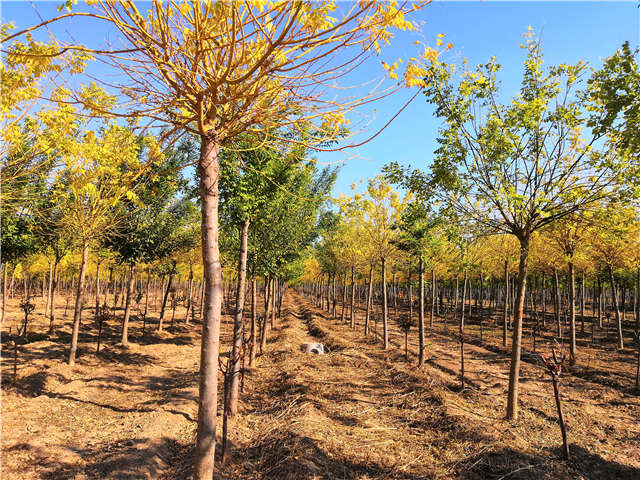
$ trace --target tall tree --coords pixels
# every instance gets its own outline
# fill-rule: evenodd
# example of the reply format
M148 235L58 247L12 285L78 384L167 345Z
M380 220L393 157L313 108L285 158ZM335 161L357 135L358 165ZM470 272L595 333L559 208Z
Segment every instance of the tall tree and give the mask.
M573 213L578 212L613 194L629 164L625 162L613 162L611 156L597 148L603 133L582 131L587 101L578 89L587 69L584 63L543 67L544 58L540 43L529 30L525 36L526 57L521 89L511 102L502 103L498 97L500 92L497 74L501 68L494 57L487 64L471 69L465 64L458 78L455 68L434 59L429 73L434 80L425 89L428 101L436 106L436 114L446 123L440 131L439 146L426 185L438 185L438 194L459 212L490 231L507 233L516 236L520 246L515 305L516 315L514 325L506 418L517 419L522 325L530 241L534 232Z

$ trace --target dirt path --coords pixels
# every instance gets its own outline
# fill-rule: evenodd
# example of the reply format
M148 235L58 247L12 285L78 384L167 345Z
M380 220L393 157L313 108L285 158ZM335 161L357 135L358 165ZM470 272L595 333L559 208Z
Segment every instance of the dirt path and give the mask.
M267 349L245 376L239 415L230 422L230 458L217 474L216 479L327 479L458 479L637 480L640 476L640 439L637 398L579 378L567 378L563 383L573 462L560 461L560 436L548 383L540 368L523 365L522 417L515 425L503 420L508 362L504 355L476 345L467 345L467 389L459 392L457 341L450 336L433 332L428 337L428 364L419 370L415 365L416 339L410 342L410 362L404 362L404 336L391 324L391 348L385 352L374 338L361 335L362 317L358 314L358 330L352 330L291 291L286 294L282 317L270 332ZM180 327L168 333L142 336L133 328L133 343L125 349L112 340L99 356L93 355L88 331L77 366L72 368L63 363L65 340L33 342L24 348L18 388L2 390L3 477L20 479L159 478L171 480L189 479L195 427L200 326ZM312 341L321 341L330 349L327 355L304 354L300 345ZM230 346L231 321L225 317L222 332L223 346ZM3 380L10 378L10 363L3 362Z
M574 376L565 376L562 389L572 451L576 459L571 466L585 478L640 478L640 399L634 395ZM542 369L528 363L523 364L521 382L521 418L516 426L509 425L501 420L506 406L506 392L509 362L505 355L480 346L466 344L465 364L467 385L472 387L463 394L451 399L453 410L462 415L466 413L478 418L502 423L514 436L533 450L557 451L559 432L556 422L555 405L550 395L551 385ZM440 379L444 387L452 391L459 391L460 352L458 340L438 332L429 332L427 336L427 366L424 371ZM403 361L404 335L390 322L390 339L395 351L389 355ZM364 316L356 313L358 332L345 333L344 337L366 345L361 332ZM412 363L416 360L418 348L414 329L409 345ZM329 314L316 310L333 331L339 328L350 330L344 326L336 327L336 322L328 319Z

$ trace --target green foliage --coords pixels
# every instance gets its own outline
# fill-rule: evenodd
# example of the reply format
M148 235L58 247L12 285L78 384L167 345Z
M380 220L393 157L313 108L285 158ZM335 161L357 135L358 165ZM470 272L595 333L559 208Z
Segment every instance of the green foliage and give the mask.
M586 101L578 88L586 71L585 63L544 67L544 57L540 44L529 31L526 35L524 70L521 89L507 104L498 101L500 85L497 75L501 67L495 58L473 69L464 64L459 74L455 67L434 60L430 72L435 80L424 90L428 100L436 106L436 113L444 122L430 175L411 174L418 179L404 181L408 185L419 180L423 185L437 186L439 194L462 216L473 220L495 232L511 233L520 238L529 237L532 232L567 215L587 208L602 198L616 196L621 176L629 166L596 149L601 132L584 132Z

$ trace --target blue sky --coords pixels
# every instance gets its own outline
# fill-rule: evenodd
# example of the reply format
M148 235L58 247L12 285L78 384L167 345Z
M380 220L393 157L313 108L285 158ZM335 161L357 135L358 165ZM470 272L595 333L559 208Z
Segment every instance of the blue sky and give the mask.
M414 17L422 26L421 31L397 35L391 46L384 51L381 59L371 59L349 82L358 84L381 76L380 60L392 62L399 57L407 58L416 55L418 46L414 45L414 40L423 40L433 44L438 33L446 34L445 41L453 43L453 50L447 54L447 60L456 62L466 57L471 64L484 63L494 54L502 66L501 77L505 96L509 97L518 90L522 70L523 52L519 47L524 33L529 25L541 36L547 64L574 63L581 59L598 68L603 58L612 54L624 41L629 40L634 47L640 43L639 25L640 11L637 1L615 2L501 2L490 1L465 2L436 0ZM322 153L316 156L323 163L340 164L347 158L340 170L334 193L350 193L350 184L362 182L381 171L382 166L392 161L423 168L430 164L440 122L433 116L432 109L420 94L382 133L369 143L350 152ZM20 28L34 24L38 21L33 5L45 20L57 14L56 6L63 2L12 2L2 1L0 5L2 21L14 21ZM54 34L72 35L75 40L103 46L105 39L116 40L114 34L103 25L76 20L54 26ZM369 137L385 124L415 92L403 91L376 105L376 116L367 129L351 140L355 143Z

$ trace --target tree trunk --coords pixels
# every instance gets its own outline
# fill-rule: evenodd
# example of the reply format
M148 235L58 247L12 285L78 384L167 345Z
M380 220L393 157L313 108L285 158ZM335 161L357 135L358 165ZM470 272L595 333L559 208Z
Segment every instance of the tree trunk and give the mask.
M460 372L461 389L464 389L465 374L464 365L464 337L465 315L465 308L466 296L468 280L468 275L465 269L463 282L462 303L462 309L460 319L459 331L460 339L460 353L461 357Z
M557 338L562 339L561 318L561 312L560 314L561 306L561 299L560 295L558 274L557 270L554 266L553 271L554 295L554 309L556 324L557 334Z
M253 366L255 362L256 350L257 335L256 308L256 282L255 277L252 277L251 284L251 334L250 341L249 366Z
M622 328L622 323L618 301L615 285L615 283L612 266L610 265L608 269L609 271L610 280L612 291L612 299L616 317L617 327L618 343L618 347L621 351L624 347L624 344Z
M419 347L418 366L422 366L424 363L424 353L425 345L424 327L425 329L424 320L424 257L421 255L419 259L419 316L418 320ZM433 311L433 304L432 306L432 313Z
M148 313L148 307L150 294L151 274L151 267L148 267L147 270L146 292L145 299L145 303L143 317L146 322L146 318ZM154 288L155 286L155 277L154 279Z
M570 363L573 365L576 361L576 339L575 318L576 314L575 303L575 271L573 261L568 261L569 285L569 305L570 327Z
M265 281L265 291L264 295L265 305L265 313L264 318L262 324L261 335L260 352L263 353L266 347L267 339L267 334L268 322L270 314L271 298L271 285L272 279L268 277Z
M49 316L51 296L52 277L53 275L53 264L50 260L49 263L49 272L48 281L46 302L45 309L45 319Z
M198 410L198 424L194 462L196 480L210 480L213 475L216 439L217 405L217 379L222 296L222 273L220 259L218 235L218 218L219 146L214 135L202 135L200 157L198 165L200 176L200 190L202 217L202 253L205 283L201 356Z
M518 284L516 302L517 309L512 340L512 346L508 393L507 408L507 419L512 420L516 420L518 415L519 379L521 355L521 342L522 332L523 310L525 296L527 273L527 264L529 249L529 236L524 236L520 239L520 254L517 280Z
M505 260L504 265L504 276L505 282L504 301L503 324L503 346L506 347L507 345L507 336L509 313L509 279L508 264L508 260Z
M94 321L97 326L98 320L99 307L100 295L100 281L99 283L100 266L101 262L99 258L96 264L96 269L95 292L95 308Z
M176 268L176 262L177 261L173 260L172 270L171 270L164 294L162 303L158 326L158 331L163 331L164 321L164 316L169 295L171 289ZM216 211L217 213L217 206ZM216 231L217 233L217 226ZM217 225L217 219L216 222Z
M345 270L343 284L342 301L342 305L340 322L344 324L346 311L347 288L347 273Z
M234 416L237 412L239 384L241 361L241 354L244 334L243 331L243 317L245 300L246 280L247 252L248 234L250 219L245 219L242 227L238 267L238 278L236 296L236 308L234 322L232 355L230 364L231 366L230 378L229 415Z
M640 267L637 268L636 283L636 315L635 328L636 336L639 336L638 340L640 349Z
M132 262L129 266L129 276L126 289L125 311L124 314L122 328L121 342L124 346L128 344L128 330L131 308L131 300L134 284L135 266Z
M193 307L192 297L193 293L193 265L190 261L189 268L189 275L187 293L187 305L185 318L185 322L188 326L189 322L189 315Z
M435 271L433 268L431 272L432 282L431 308L430 319L430 328L433 328L434 314L436 309L437 299L436 300L437 292L437 288Z
M355 269L352 265L351 270L351 287L350 310L350 326L352 329L355 328L355 314L354 310L355 294Z
M383 348L386 350L388 347L388 308L387 295L386 272L386 259L382 257L381 261L382 265L382 274L381 272L382 280L383 306Z
M88 241L85 241L83 245L81 265L76 294L74 313L73 327L70 352L69 353L68 364L72 366L75 365L75 361L81 317L82 305L81 299L83 287L89 247Z
M6 310L7 297L8 263L6 262L2 265L3 269L3 279L2 284L3 294L3 302L1 315L0 320L0 324L4 325Z
M370 265L368 284L366 304L366 308L365 321L364 331L365 335L369 335L370 326L370 322L371 308L373 292L373 265Z

